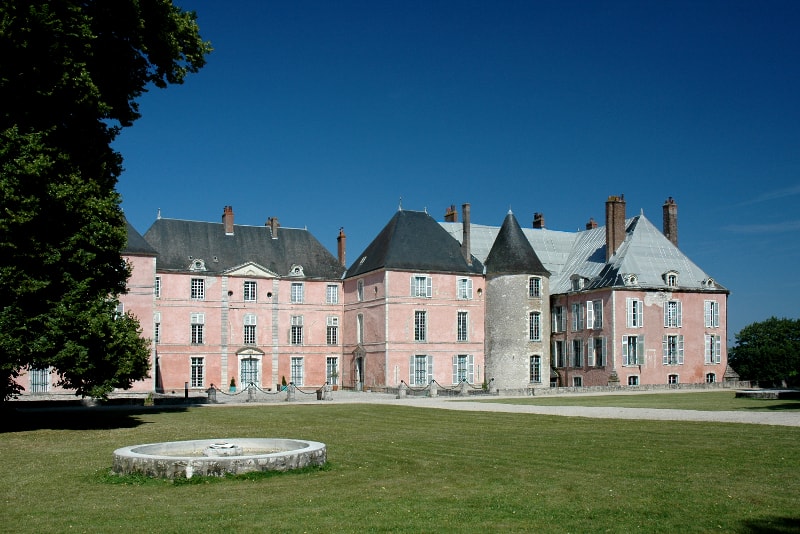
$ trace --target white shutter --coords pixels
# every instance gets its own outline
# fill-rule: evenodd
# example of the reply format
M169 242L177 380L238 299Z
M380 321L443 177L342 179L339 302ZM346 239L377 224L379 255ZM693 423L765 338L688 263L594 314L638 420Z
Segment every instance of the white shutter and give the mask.
M643 305L642 301L637 299L636 314L637 317L636 326L640 328L643 327Z
M662 339L662 364L666 366L669 362L669 349L668 336L663 334Z
M412 297L416 297L416 291L415 282L416 278L413 274L410 278L410 294Z
M427 357L427 365L428 383L430 383L433 379L433 358L430 354Z
M715 336L715 342L714 363L720 363L721 359L721 336Z
M471 300L473 297L473 283L472 279L466 279L467 291L467 298Z
M681 301L677 301L676 306L676 311L677 317L676 315L677 326L680 327L682 326L682 303Z
M594 310L592 301L586 301L586 329L594 329Z
M606 337L601 337L601 351L602 363L604 366L607 365L606 357L607 353L607 342Z
M628 363L628 336L624 335L622 337L622 357L623 365L627 365Z
M452 379L452 383L457 385L458 381L458 359L459 359L458 355L454 355L452 358L453 372Z
M595 364L594 338L590 337L587 342L587 365L592 368ZM589 310L587 306L587 315ZM587 303L587 305L591 303Z
M678 364L684 364L684 336L679 334L678 339L678 345L677 349L678 353Z
M475 381L474 374L474 357L471 353L467 358L468 358L468 381L471 385Z
M713 322L713 327L719 327L719 305L718 305L715 300L714 303L712 307L713 314L712 318Z
M637 336L637 365L645 365L645 347L644 336Z
M416 357L415 355L411 355L410 359L409 372L409 377L408 384L411 385L415 385L415 361Z
M626 323L629 328L634 326L634 310L633 304L634 300L631 298L626 298Z
M426 284L426 297L431 298L432 296L432 279L431 277L427 277L425 278Z

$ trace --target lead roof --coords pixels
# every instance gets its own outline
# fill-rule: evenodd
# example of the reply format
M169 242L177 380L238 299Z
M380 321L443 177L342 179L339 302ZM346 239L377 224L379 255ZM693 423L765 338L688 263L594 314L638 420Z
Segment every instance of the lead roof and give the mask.
M512 212L509 210L496 236L485 261L486 274L527 274L548 276L550 274L545 268L523 232Z

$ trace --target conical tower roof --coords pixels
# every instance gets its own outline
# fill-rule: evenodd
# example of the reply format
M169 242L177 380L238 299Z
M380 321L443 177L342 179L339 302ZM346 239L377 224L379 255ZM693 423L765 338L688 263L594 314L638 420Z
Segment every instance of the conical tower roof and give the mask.
M485 261L486 274L527 274L549 276L549 272L544 266L527 239L513 213L509 210Z

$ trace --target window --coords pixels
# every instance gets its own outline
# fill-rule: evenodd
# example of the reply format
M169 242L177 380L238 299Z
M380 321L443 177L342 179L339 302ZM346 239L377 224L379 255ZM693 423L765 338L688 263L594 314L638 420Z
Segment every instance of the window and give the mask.
M670 328L681 327L682 325L682 311L681 302L672 300L673 301L667 301L664 310L664 327Z
M293 382L295 386L304 386L304 357L292 357L290 367L290 378L291 382Z
M590 367L604 367L606 360L606 346L604 337L594 337L588 339L587 346L587 365Z
M532 383L541 383L541 356L537 355L534 355L529 357L529 381Z
M678 283L678 277L676 273L674 272L668 272L665 276L665 281L667 286L672 287L677 287Z
M572 327L572 331L579 331L583 329L584 322L583 317L583 312L582 307L580 303L571 303Z
M410 372L410 377L411 385L424 386L428 384L433 378L433 360L431 356L423 355L415 355L411 357Z
M581 339L572 339L572 344L573 368L580 368L583 366L582 341Z
M632 298L626 298L626 322L628 328L641 328L643 325L643 304L641 300Z
M260 360L252 357L240 359L240 387L245 388L251 384L256 385L260 384L259 377L259 368Z
M327 316L326 341L328 345L338 345L338 336L339 318L336 316Z
M532 311L534 312L529 312L529 341L541 341L541 313L537 311Z
M291 285L291 303L304 303L304 284L301 282L293 282Z
M464 311L457 311L457 341L462 342L468 341L468 312Z
M153 340L156 344L160 342L160 335L161 313L156 311L153 316Z
M679 382L679 378L677 374L669 374L668 377L668 384L671 385L677 385Z
M541 277L530 277L528 280L528 294L529 298L541 298Z
M580 376L574 376L573 379L573 387L582 387L582 377Z
M704 359L706 364L716 364L721 362L721 337L718 335L705 334L705 346L704 351L705 357Z
M468 355L462 354L453 356L453 384L458 384L465 381L469 383L474 383L474 368L473 355Z
M558 340L554 341L553 354L556 367L561 368L566 367L566 362L564 346L564 341Z
M30 382L30 393L44 393L49 391L49 380L50 372L49 368L32 368L28 371Z
M562 306L555 306L552 311L553 333L562 332L566 330L565 326L565 322L564 311Z
M705 376L705 382L708 383L715 383L716 381L716 374L714 373L707 373Z
M414 340L420 342L426 341L426 311L415 311L414 336Z
M575 275L571 278L571 289L574 291L578 291L584 288L584 280L582 277Z
M473 297L473 288L472 279L468 278L458 278L457 281L457 298L463 300L471 300Z
M255 314L246 314L244 317L243 340L243 344L256 344L256 333L257 319Z
M338 367L338 358L330 356L326 358L326 379L329 384L333 385L337 385L339 384L338 380L339 376Z
M290 340L290 344L295 345L303 345L303 316L291 316Z
M205 288L204 279L200 278L191 278L191 299L196 300L204 300L205 296Z
M361 279L357 281L357 300L361 303L364 299L364 283L363 279Z
M192 313L190 317L191 325L191 344L204 344L204 313Z
M364 318L363 314L357 314L357 343L362 344L364 343Z
M602 300L586 301L586 329L602 329L603 321Z
M644 364L644 336L622 336L622 357L623 365L627 365L631 366Z
M244 301L255 302L257 299L257 283L254 281L245 281L243 287L243 297Z
M628 386L638 386L639 384L639 377L635 375L631 375L633 376L628 376Z
M160 298L161 296L161 279L160 275L155 277L154 286L154 294L155 298Z
M717 301L704 301L704 323L706 328L715 328L719 327L719 305Z
M326 304L338 304L339 299L338 294L338 286L334 284L328 284L326 290Z
M682 335L664 335L662 341L663 365L680 365L684 363L684 339Z
M190 387L195 388L202 388L204 385L204 357L190 357Z
M420 275L415 275L411 277L411 296L415 297L432 298L432 279L430 276Z

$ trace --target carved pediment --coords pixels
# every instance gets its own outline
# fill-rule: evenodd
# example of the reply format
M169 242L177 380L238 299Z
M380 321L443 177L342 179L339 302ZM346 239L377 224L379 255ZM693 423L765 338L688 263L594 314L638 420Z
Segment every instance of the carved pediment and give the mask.
M230 276L235 276L251 278L276 278L278 275L266 268L254 262L248 262L248 263L235 267L225 272L224 274Z

